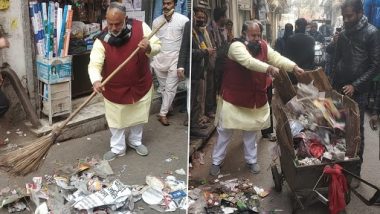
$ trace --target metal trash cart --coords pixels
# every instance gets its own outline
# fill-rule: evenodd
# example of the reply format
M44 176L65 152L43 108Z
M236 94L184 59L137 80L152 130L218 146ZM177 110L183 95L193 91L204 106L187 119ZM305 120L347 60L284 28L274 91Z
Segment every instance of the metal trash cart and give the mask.
M285 104L296 95L296 91L285 72L280 72L280 76L275 78L274 85L276 91L272 103L272 107L276 120L276 131L278 142L280 149L280 172L277 164L272 164L271 169L276 191L280 192L282 189L283 181L286 181L293 196L292 209L294 214L299 209L303 209L317 201L321 201L327 204L328 200L326 196L328 191L329 182L327 178L321 179L323 174L324 167L333 163L325 163L314 165L301 166L296 164L295 158L295 154L290 126L284 108ZM345 136L347 147L346 156L350 158L347 160L333 162L342 166L349 186L351 182L352 178L357 176L348 173L353 171L360 160L356 154L358 146L360 143L360 125L359 110L357 104L350 98L342 95L333 90L326 77L323 70L318 70L308 72L298 81L304 83L310 83L312 79L314 84L320 91L326 92L326 97L330 97L334 99L341 99L344 106L348 108L349 112L347 116L346 129ZM365 181L363 182L378 191L375 193L379 196L380 192L377 187ZM346 204L350 203L350 196L351 188L346 195ZM367 200L359 196L360 200L364 199L365 203L370 205L375 199Z

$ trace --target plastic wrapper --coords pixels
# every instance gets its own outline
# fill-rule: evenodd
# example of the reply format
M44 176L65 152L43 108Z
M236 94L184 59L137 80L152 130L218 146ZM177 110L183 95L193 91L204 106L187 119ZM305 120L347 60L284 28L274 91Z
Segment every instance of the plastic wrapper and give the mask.
M344 132L345 124L344 120L342 120L342 115L341 113L336 107L331 99L314 99L313 103L321 112L324 118L327 122L329 126L335 129L338 129Z
M321 160L320 160L316 158L307 158L309 157L302 159L298 161L299 165L303 166L306 165L314 165L321 164Z
M318 98L319 94L319 90L313 84L313 80L312 82L308 84L298 83L297 86L297 98L300 99L306 98L313 99Z
M312 157L316 158L320 158L323 154L325 149L321 142L322 142L321 138L316 134L314 132L306 131L307 132L302 132L295 136L297 156L300 158Z
M291 128L292 137L294 137L300 133L300 132L304 130L304 126L303 125L300 121L291 119L290 121L289 119L290 130Z

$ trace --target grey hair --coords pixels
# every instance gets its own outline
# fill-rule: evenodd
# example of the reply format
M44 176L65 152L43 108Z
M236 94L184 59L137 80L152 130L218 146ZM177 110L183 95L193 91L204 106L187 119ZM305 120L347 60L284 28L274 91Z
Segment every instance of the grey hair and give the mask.
M253 20L248 20L244 22L242 28L242 32L246 32L248 29L248 27L253 25L256 24L259 26L261 33L263 33L263 26L261 22L259 20L255 19Z
M125 15L126 15L126 8L122 3L116 2L111 2L107 9L107 13L110 11L108 10L115 9L116 9L121 12Z

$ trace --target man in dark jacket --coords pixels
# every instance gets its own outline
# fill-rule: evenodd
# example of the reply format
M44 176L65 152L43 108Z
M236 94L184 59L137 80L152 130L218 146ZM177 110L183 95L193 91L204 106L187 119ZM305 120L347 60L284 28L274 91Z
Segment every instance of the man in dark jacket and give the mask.
M209 58L215 54L215 49L207 46L206 37L208 37L207 31L204 27L206 23L206 14L203 9L199 8L194 8L193 28L192 33L192 51L191 84L191 106L190 131L190 135L196 137L200 137L205 136L201 129L207 128L206 126L199 123L199 119L201 115L201 102L199 99L199 91L200 83L201 79L204 75L205 70L208 69Z
M344 24L344 29L339 35L337 43L335 65L335 69L333 79L333 87L338 91L353 98L358 104L360 112L360 126L361 142L358 152L361 162L357 167L355 173L360 176L361 164L363 160L364 144L364 113L367 100L367 94L369 90L370 82L376 75L380 68L380 52L379 33L375 26L368 23L368 19L363 14L363 6L361 0L346 0L341 7ZM360 184L356 178L351 184L351 186L356 187Z
M313 37L315 41L320 42L318 43L323 43L325 42L325 38L324 37L320 31L318 31L318 24L316 22L312 22L311 25L310 32L309 30L309 35Z
M315 53L314 48L315 44L315 40L310 36L305 34L306 30L307 22L304 18L296 19L295 26L295 34L289 38L286 45L286 49L285 56L293 61L303 69L306 70L310 70L314 68L314 59ZM293 74L289 73L289 77L291 78L293 84L297 83L297 81Z
M190 73L190 56L191 28L191 23L189 20L185 25L181 43L177 66L177 74L179 79L182 80L186 79L187 89L187 95L186 104L188 116L190 113L190 102L189 104L190 97L189 99L190 91L189 81ZM184 124L187 125L188 123L188 117L186 117Z
M286 54L285 53L286 44L289 37L293 35L293 25L291 23L287 23L286 25L285 23L284 34L284 35L276 40L275 45L275 50L281 54L282 55Z

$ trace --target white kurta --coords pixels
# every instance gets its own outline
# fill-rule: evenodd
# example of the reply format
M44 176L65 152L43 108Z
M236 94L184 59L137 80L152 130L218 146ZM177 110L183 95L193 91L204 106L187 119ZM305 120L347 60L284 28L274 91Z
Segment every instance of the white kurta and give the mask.
M153 91L153 85L150 91L142 98L135 103L131 104L120 104L114 103L104 98L105 106L105 113L107 122L109 127L114 128L124 128L132 126L139 124L148 122L150 105L151 103ZM102 72L105 56L105 49L101 41L97 39L94 43L93 48L91 52L90 58L90 62L88 66L88 71L90 79L92 84L97 81L102 81L101 71ZM150 57L156 55L160 50L160 43L159 39L154 35L150 40L151 52L147 55ZM143 22L143 34L145 38L151 33L151 29L147 24Z
M151 65L156 71L164 72L168 72L170 70L177 70L177 65L178 59L183 33L184 27L186 23L189 19L185 16L176 12L172 15L172 19L168 22L158 31L156 35L160 39L161 43L161 49L159 53L155 56L153 58ZM161 23L166 20L163 14L154 20L152 25L154 30Z
M226 101L220 97L218 98L217 111L215 125L227 129L236 129L248 131L257 131L270 127L270 110L268 102L264 106L257 108L247 108L234 105ZM236 62L250 70L265 73L270 64L281 69L291 72L296 64L290 60L282 56L268 45L268 64L252 57L246 48L246 46L240 42L233 42L230 47L228 54L228 58Z

